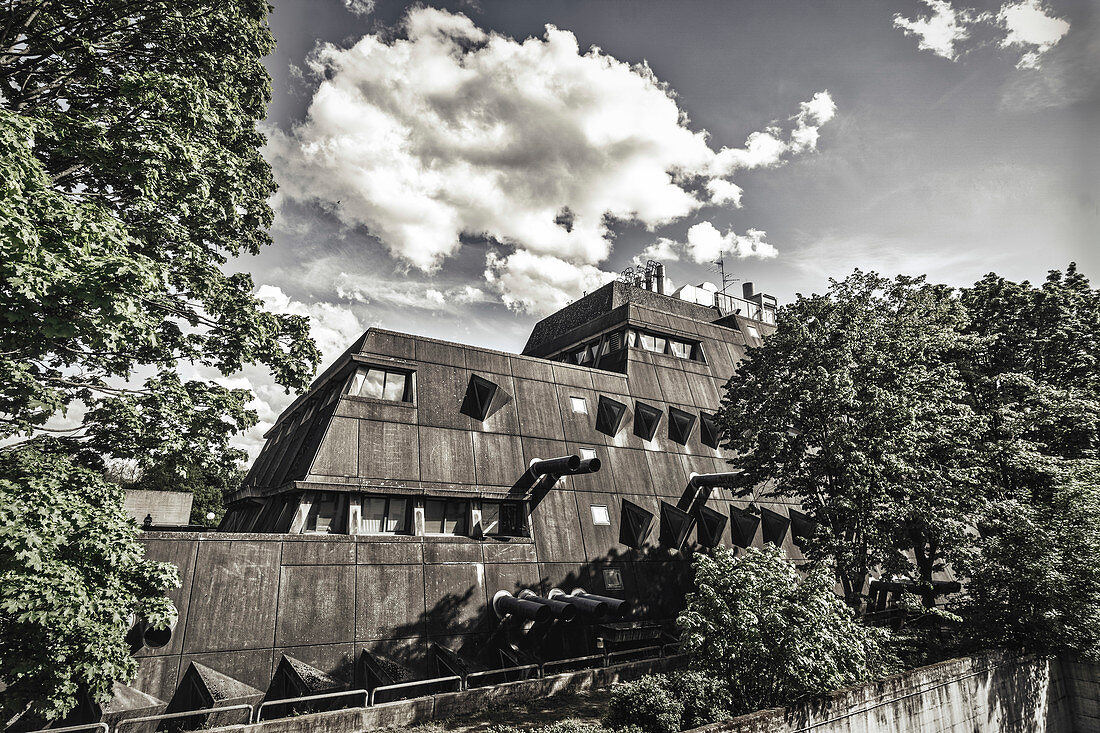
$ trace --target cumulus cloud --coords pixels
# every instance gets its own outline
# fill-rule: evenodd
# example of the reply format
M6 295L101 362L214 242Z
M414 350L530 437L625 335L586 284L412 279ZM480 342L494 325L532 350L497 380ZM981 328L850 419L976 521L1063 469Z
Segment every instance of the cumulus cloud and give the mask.
M375 0L343 0L344 6L352 13L359 16L371 14L375 8Z
M488 282L498 289L506 306L513 310L537 313L548 313L561 308L586 293L590 292L615 279L616 275L592 265L578 265L550 255L542 255L523 250L519 250L504 257L491 252L487 255L485 277Z
M336 292L341 299L367 304L372 303L409 308L436 310L448 303L452 305L486 302L492 299L483 289L467 285L443 286L421 281L409 280L390 281L371 276L341 272L333 279Z
M1008 33L999 45L1006 48L1016 46L1026 49L1017 64L1017 68L1039 68L1040 56L1057 44L1070 28L1070 24L1065 20L1048 15L1040 0L1024 0L1015 4L1005 4L999 11L997 18Z
M702 221L692 226L687 230L686 241L682 242L667 238L660 238L654 243L650 245L638 256L634 258L634 265L641 264L650 259L662 261L678 261L684 256L696 263L712 263L722 257L729 256L741 259L753 257L763 259L774 258L779 251L772 245L764 241L767 235L765 231L749 228L743 236L730 229L724 234L709 221Z
M365 36L350 48L321 45L308 62L318 83L305 120L287 133L273 130L267 152L278 173L283 198L322 205L348 227L365 227L398 259L424 271L433 271L462 247L462 237L491 240L505 249L486 264L487 282L513 308L566 298L563 283L573 283L568 298L577 297L586 285L605 276L597 266L610 255L615 222L633 222L651 229L677 221L708 205L740 205L743 191L729 179L739 169L780 165L788 156L816 149L818 129L836 110L826 92L818 93L794 118L750 135L744 148L713 150L704 131L692 130L672 91L644 64L631 66L595 48L582 52L573 33L547 25L544 36L520 41L480 29L465 15L420 6L409 11L398 38L389 31ZM554 293L547 297L512 288L524 282ZM547 263L546 274L530 264Z
M919 50L928 50L939 56L952 60L959 57L955 45L971 36L967 26L973 22L971 14L965 10L956 10L948 0L924 0L925 4L931 9L932 13L926 16L919 16L915 19L908 19L897 13L893 20L894 26L903 30L906 35L917 36Z
M1049 15L1041 0L1023 0L1019 2L1003 4L998 13L982 13L969 9L955 9L948 0L923 0L931 10L932 14L911 20L899 14L894 15L894 26L902 29L906 35L918 37L918 47L953 61L958 59L961 52L956 46L970 38L972 27L986 26L1004 34L998 44L1003 48L1015 47L1023 51L1016 68L1039 69L1041 56L1056 45L1070 29L1070 24L1065 20Z

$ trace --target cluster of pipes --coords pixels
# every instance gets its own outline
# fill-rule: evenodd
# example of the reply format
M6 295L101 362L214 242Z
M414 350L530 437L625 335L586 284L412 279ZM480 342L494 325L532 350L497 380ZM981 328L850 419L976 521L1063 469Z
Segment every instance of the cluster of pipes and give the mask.
M542 597L530 590L522 590L517 596L506 590L497 591L492 600L493 611L502 620L509 616L539 623L544 623L553 619L567 623L573 621L581 612L594 621L600 621L609 618L621 618L629 612L629 605L627 601L590 593L578 588L567 594L559 588L550 589L547 597Z

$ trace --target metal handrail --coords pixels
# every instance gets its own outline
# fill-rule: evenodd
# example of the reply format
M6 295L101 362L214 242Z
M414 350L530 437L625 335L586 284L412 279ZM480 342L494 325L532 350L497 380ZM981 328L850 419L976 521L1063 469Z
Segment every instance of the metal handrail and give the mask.
M565 666L569 664L595 660L600 660L602 663L605 659L605 654L597 654L559 660L548 661L543 664L543 676L549 674L548 669L552 667Z
M662 647L659 645L657 646L653 646L614 651L607 654L607 659L610 660L617 657L656 651L656 654L649 654L642 658L648 658L651 656L661 656Z
M41 729L38 733L64 733L89 729L90 728L102 729L103 733L109 733L109 726L105 723L101 721L99 722L89 723L58 728Z
M364 706L366 708L369 698L369 692L364 689L350 690L319 694L286 699L265 701L260 704L256 711L256 715L255 722L261 722L263 709L268 706L282 705L303 702L309 702L324 699L349 696L359 694L363 696Z
M115 733L119 733L124 726L141 723L191 717L235 710L247 709L248 713L247 723L251 723L253 715L253 706L248 704L240 704L218 708L213 708L187 711L175 713L127 719L121 721L115 725Z
M538 664L530 664L481 671L468 674L466 678L466 684L467 688L471 687L470 682L470 678L478 678L491 676L495 674L506 674L510 672L515 672L529 670L533 669L536 670L536 677L541 676L541 666Z
M462 686L462 678L457 675L451 676L400 683L376 687L371 690L368 697L368 706L374 707L376 694L380 691L385 691L423 686L431 684L447 682L458 682L459 691Z

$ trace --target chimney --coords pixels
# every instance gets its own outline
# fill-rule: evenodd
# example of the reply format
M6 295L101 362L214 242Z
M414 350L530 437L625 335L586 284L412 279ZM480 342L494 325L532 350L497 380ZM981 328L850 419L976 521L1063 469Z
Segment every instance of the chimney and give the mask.
M665 269L663 263L657 263L655 268L656 288L659 294L665 294Z
M743 297L748 300L752 300L753 296L754 287L752 282L744 282L742 287L743 289Z

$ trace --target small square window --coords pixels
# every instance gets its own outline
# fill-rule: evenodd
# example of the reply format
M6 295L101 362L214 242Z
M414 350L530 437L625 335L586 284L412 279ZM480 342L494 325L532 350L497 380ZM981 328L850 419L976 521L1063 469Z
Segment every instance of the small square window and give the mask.
M595 449L591 448L581 447L578 451L582 460L591 460L596 458L597 456Z
M604 585L606 590L623 590L624 588L621 568L603 568Z
M572 397L571 395L570 400L573 412L581 414L588 414L586 399L582 397Z
M756 339L760 339L760 335L758 331L754 326L749 325L745 327L747 331L750 336Z
M590 507L593 525L603 525L608 526L611 524L607 505L591 505Z

